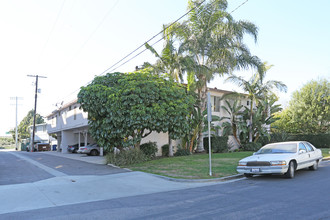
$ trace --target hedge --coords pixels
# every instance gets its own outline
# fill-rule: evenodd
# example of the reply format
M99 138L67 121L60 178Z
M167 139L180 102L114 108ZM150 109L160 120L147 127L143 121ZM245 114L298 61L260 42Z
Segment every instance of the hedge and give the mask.
M211 138L211 144L212 152L215 153L221 153L228 152L228 137L224 136L214 136L212 137ZM209 152L209 142L208 137L204 137L203 141L204 149L207 152Z
M294 135L290 134L288 140L291 141L305 141L309 142L318 148L330 148L330 134L298 134Z

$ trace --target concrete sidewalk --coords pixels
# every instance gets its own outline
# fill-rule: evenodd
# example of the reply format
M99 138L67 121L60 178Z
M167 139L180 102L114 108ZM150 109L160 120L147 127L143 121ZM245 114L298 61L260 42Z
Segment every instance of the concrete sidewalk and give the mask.
M104 200L162 192L184 189L192 188L216 184L225 184L223 183L190 183L174 182L162 179L146 173L140 172L130 172L101 176L66 176L56 177L32 183L0 186L0 197L2 201L0 208L0 214L46 208Z

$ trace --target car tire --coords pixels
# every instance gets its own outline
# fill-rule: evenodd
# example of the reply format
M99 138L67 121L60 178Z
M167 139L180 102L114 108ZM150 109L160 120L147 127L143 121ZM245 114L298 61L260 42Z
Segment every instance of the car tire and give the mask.
M285 174L285 177L288 178L293 179L295 175L295 164L292 160L289 164L288 170Z
M91 156L97 156L99 153L97 150L93 149L90 153Z
M314 171L318 169L318 167L319 161L314 161L316 162L312 165L314 166L310 166L309 169Z
M246 178L250 178L253 177L253 174L244 173L244 175Z

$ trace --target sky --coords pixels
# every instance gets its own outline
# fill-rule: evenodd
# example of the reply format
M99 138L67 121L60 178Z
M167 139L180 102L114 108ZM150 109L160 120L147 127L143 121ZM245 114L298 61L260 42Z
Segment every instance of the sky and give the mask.
M96 76L108 71L112 72L116 71L125 72L134 71L135 67L147 62L153 63L155 59L151 53L146 51L134 58L131 57L144 50L144 46L117 66L113 65L157 34L162 30L163 24L169 24L187 12L187 0L0 0L0 98L1 102L0 115L0 137L15 126L16 108L14 97L19 97L17 108L18 124L34 106L35 78L26 75L40 75L48 78L39 78L38 87L41 91L38 95L37 112L43 116L49 115L61 103L70 101L74 99L81 86L85 86ZM258 28L258 39L257 44L248 36L244 39L252 54L258 56L262 61L266 61L274 66L267 72L266 80L280 80L288 86L288 93L279 93L280 103L287 106L293 92L299 89L311 80L317 80L323 78L330 79L330 13L330 1L324 0L311 1L307 0L228 0L228 12L240 7L231 14L235 20L247 20L253 22ZM237 87L229 83L224 83L224 78L216 77L208 86L220 89L240 91ZM235 73L244 76L247 80L253 74L254 70ZM159 52L162 47L162 42L153 45ZM156 36L149 44L155 43L161 36ZM126 64L122 64L131 58Z

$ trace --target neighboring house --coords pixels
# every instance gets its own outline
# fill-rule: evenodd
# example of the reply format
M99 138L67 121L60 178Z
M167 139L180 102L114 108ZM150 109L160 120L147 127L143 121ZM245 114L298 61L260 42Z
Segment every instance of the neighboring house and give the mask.
M58 149L62 149L62 153L67 153L67 146L69 145L83 143L94 143L96 142L91 136L88 131L88 114L78 107L81 105L77 103L77 98L56 110L51 114L47 116L47 130L49 134L56 134L58 143ZM220 90L215 88L213 89L210 88L209 91L211 95L212 114L221 117L228 116L226 112L220 107L225 104L225 101L220 98L226 94L231 93L230 91ZM157 143L158 147L158 151L157 155L161 155L161 148L164 144L168 144L168 133L162 133L152 132L151 134L142 140L141 144L151 141ZM242 104L246 103L246 106L250 106L247 100L242 100ZM230 138L230 144L234 145L237 143L231 143L234 141ZM175 146L179 144L179 140L173 143ZM216 122L215 126L216 125L221 125L222 122ZM221 135L221 130L217 130L218 135Z
M78 107L81 105L77 103L77 99L76 99L64 105L47 116L47 130L49 134L55 134L57 137L58 145L57 150L63 153L67 153L67 146L70 145L83 143L87 144L88 143L96 143L92 138L88 132L88 114Z
M35 133L34 142L37 143L48 143L52 145L52 144L56 143L56 139L50 136L47 130L47 123L42 123L44 124L36 124L35 127ZM30 142L32 140L33 130L33 126L31 126L29 127L30 133L30 137L28 142Z

